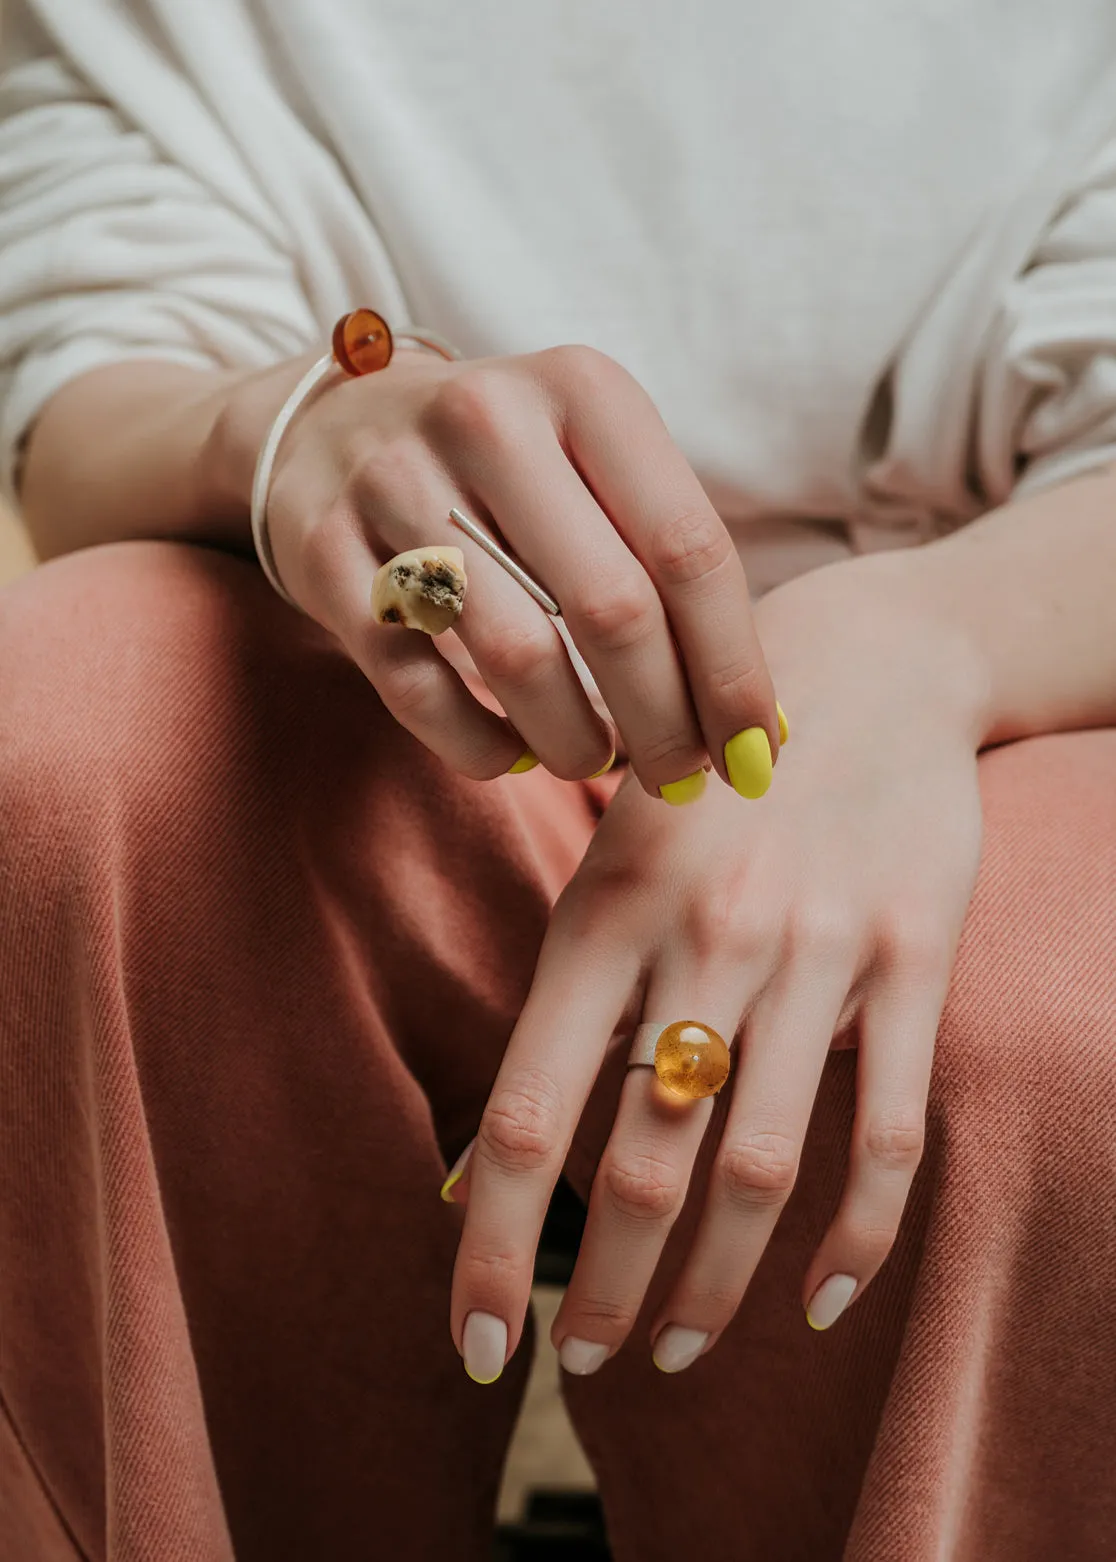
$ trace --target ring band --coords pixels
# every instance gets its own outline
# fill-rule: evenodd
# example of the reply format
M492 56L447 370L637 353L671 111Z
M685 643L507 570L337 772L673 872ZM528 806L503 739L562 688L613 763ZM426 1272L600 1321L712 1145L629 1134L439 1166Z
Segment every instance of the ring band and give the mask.
M488 534L458 508L454 507L449 510L449 518L497 562L552 616L560 616L560 607L553 597L528 574L520 565L498 546Z
M659 1080L670 1093L691 1100L700 1099L716 1094L728 1078L731 1068L731 1053L728 1045L716 1030L702 1022L687 1020L662 1023L642 1023L636 1027L628 1058L628 1066L651 1066Z

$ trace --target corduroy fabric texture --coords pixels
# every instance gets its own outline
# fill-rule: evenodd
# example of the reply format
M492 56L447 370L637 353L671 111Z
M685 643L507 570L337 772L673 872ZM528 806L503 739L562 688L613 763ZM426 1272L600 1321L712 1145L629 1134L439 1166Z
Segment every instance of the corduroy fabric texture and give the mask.
M329 636L279 603L249 563L198 547L130 542L66 557L0 592L0 1554L17 1562L309 1562L309 1558L486 1559L501 1461L523 1388L529 1338L496 1386L468 1380L448 1334L449 1283L461 1214L437 1198L444 1167L471 1137L529 981L551 902L577 863L616 778L565 785L540 770L482 785L455 777L396 726ZM695 1555L763 1562L1108 1562L1116 1553L1116 1220L1116 732L1031 739L984 755L985 855L939 1039L924 1157L896 1249L863 1298L825 1335L807 1328L799 1295L803 1271L840 1194L855 1086L856 1052L833 1053L819 1093L798 1185L738 1317L712 1354L673 1379L651 1366L645 1328L597 1377L567 1383L568 1403L598 1473L618 1562L669 1562ZM586 1193L620 1075L603 1076L567 1169ZM691 1221L685 1214L661 1271L664 1284Z

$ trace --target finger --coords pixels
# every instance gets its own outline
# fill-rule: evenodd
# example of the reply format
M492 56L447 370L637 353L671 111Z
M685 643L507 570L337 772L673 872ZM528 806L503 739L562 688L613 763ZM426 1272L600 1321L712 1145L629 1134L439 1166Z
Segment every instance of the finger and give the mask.
M456 628L482 679L547 769L564 780L581 779L598 773L614 750L612 727L596 708L574 667L555 620L471 538L457 534L465 556L469 586L464 607ZM487 522L484 503L470 503L471 517L493 536L497 528Z
M613 749L611 728L595 710L569 658L555 622L501 566L449 520L449 511L465 498L457 485L444 479L432 453L422 448L408 456L398 456L381 470L374 465L362 484L362 508L378 539L394 552L418 545L447 542L462 549L468 582L464 606L454 628L484 681L526 743L550 772L564 779L580 779L599 771ZM484 525L487 516L467 498L478 524Z
M722 1137L713 1162L705 1205L689 1256L652 1326L653 1358L664 1371L681 1370L708 1349L736 1311L794 1185L803 1144L831 1038L852 974L844 961L834 959L805 968L802 961L789 961L752 1006Z
M528 999L510 1041L482 1117L469 1167L468 1205L455 1266L451 1306L451 1331L471 1377L492 1382L519 1342L531 1288L535 1255L545 1211L609 1041L640 975L636 956L616 951L603 926L598 936L573 940L557 920L552 920Z
M473 540L457 532L471 580L475 577L479 588L463 612L457 629L482 678L550 771L566 779L584 778L599 772L614 748L610 724L598 714L573 665L553 620L510 575ZM571 556L562 509L547 503L547 492L509 480L509 473L538 470L539 451L544 448L570 481L577 481L557 448L553 427L537 405L529 407L523 384L505 370L478 366L443 384L422 423L433 456L461 489L448 502L461 505L545 585L545 564L523 552L521 514L545 512L545 524L562 559ZM638 569L603 518L597 518L618 549ZM437 513L430 503L418 511L410 499L410 513Z
M803 1287L808 1320L815 1329L828 1328L875 1275L893 1246L923 1149L926 1111L937 1030L948 984L948 971L929 969L920 976L912 971L892 973L870 992L861 1011L855 1111L848 1174L839 1209L808 1270Z
M675 800L670 789L686 778L701 774L706 755L704 740L663 605L645 569L603 512L563 452L546 417L522 411L515 417L516 438L506 429L503 459L477 468L471 479L517 558L554 594L561 606L564 623L597 684L620 733L634 771L646 791ZM484 650L473 653L483 669Z
M670 435L651 398L628 373L601 355L579 374L564 402L564 434L573 460L629 548L640 561L662 603L679 650L706 747L721 777L748 798L766 792L780 744L774 689L754 625L746 575L736 547L690 465Z
M698 1151L713 1112L715 1097L686 1101L665 1091L652 1068L637 1066L628 1070L614 1127L596 1173L576 1264L551 1333L565 1369L581 1374L595 1370L624 1342L633 1326L671 1230L683 1206ZM648 1020L698 1019L731 1040L744 1007L746 975L738 971L702 978L691 966L689 971L661 969L651 977L643 1011Z
M331 533L328 556L319 552L303 593L312 615L336 635L396 721L455 771L477 780L491 779L524 765L528 744L509 722L480 703L437 649L430 637L418 631L380 625L374 621L370 605L372 582L379 564L363 535L355 528Z

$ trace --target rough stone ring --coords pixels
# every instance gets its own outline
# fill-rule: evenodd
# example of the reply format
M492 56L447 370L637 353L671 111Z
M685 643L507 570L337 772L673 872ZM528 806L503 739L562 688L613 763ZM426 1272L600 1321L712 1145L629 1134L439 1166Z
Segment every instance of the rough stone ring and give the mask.
M686 1099L700 1099L716 1094L728 1078L731 1067L731 1055L729 1047L717 1031L702 1022L689 1020L666 1023L642 1023L636 1029L628 1060L628 1067L640 1065L653 1067L659 1080L669 1092Z
M394 556L379 568L373 580L371 599L373 616L380 624L395 624L437 635L450 628L462 612L467 584L462 550L454 546L438 544L407 550ZM477 524L455 506L449 512L449 519L485 550L549 615L560 616L559 603Z

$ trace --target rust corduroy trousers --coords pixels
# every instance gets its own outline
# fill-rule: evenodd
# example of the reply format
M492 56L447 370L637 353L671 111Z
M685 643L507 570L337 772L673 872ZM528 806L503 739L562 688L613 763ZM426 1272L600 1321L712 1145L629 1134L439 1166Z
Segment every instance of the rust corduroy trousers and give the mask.
M446 1165L472 1136L523 997L553 899L577 864L616 778L571 785L538 771L479 785L456 777L397 727L330 637L283 606L249 563L203 548L141 542L97 548L44 566L0 594L0 1555L4 1562L418 1562L478 1562L486 1556L502 1459L524 1384L530 1339L491 1388L468 1380L448 1334L449 1284L461 1214L437 1196ZM795 1191L737 1318L712 1354L675 1378L654 1370L644 1325L599 1376L566 1383L570 1410L598 1474L618 1562L1063 1562L1112 1562L1116 1532L1116 731L1094 731L1019 742L982 756L985 852L939 1037L924 1154L895 1251L862 1299L825 1335L809 1330L800 1304L801 1277L841 1193L855 1091L856 1050L830 1054ZM582 1133L567 1175L586 1194L607 1125ZM687 1235L686 1212L660 1269L666 1277Z

